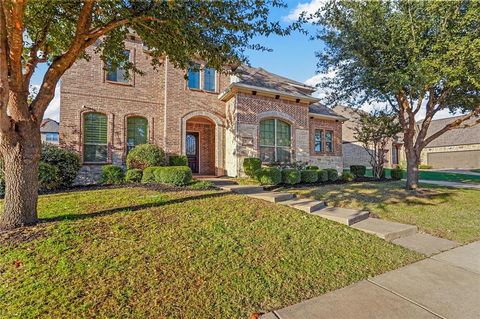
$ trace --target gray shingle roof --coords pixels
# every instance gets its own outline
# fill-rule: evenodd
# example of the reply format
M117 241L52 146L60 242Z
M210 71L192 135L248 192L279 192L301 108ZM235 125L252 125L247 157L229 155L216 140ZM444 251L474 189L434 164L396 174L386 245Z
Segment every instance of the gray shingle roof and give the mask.
M342 115L337 113L333 110L319 103L316 103L309 106L309 113L317 114L326 116L331 117L336 117L340 119L347 120L347 118Z
M455 145L480 144L480 123L475 126L471 127L462 127L450 130L440 136L427 145L427 147L451 146ZM446 125L450 123L454 120L460 116L456 117L452 117L443 119L433 120L431 123L427 133L427 137L433 134L441 129ZM478 119L474 118L464 123L471 126L474 122Z
M245 65L242 65L233 72L238 79L238 82L246 85L273 90L279 91L294 95L303 96L311 98L311 94L316 90L315 88L304 84L300 82L283 77L267 71L262 68L256 68Z

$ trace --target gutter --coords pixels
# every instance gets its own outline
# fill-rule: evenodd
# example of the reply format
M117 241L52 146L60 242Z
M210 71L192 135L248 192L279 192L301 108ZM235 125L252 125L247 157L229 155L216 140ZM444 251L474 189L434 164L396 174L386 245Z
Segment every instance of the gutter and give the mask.
M310 113L309 111L309 116L310 116L322 119L331 119L338 120L344 122L348 120L348 119L342 116L327 115L315 113Z

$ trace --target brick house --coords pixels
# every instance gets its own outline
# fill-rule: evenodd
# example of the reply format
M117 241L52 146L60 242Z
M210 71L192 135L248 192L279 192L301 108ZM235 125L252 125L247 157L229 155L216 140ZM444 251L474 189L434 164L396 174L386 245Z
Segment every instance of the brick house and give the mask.
M133 73L128 79L121 68L106 70L100 58L90 49L91 61L80 60L62 77L60 117L60 145L80 152L83 163L81 176L87 181L100 171L101 165L108 163L123 165L128 151L136 145L146 143L157 144L169 154L186 154L193 172L202 175L220 175L237 176L242 175L243 158L252 156L259 157L264 161L301 161L324 167L342 169L342 122L346 119L318 103L318 99L312 96L315 88L268 72L262 69L243 66L230 70L225 74L217 72L198 61L198 68L183 70L177 68L165 57L156 71L152 69L148 52L138 39L131 37L125 44L129 61L145 73L141 76Z

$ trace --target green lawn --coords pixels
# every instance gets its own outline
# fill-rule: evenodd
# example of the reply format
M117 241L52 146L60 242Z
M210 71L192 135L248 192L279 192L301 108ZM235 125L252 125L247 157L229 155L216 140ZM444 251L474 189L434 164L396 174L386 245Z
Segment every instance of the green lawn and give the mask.
M449 181L455 182L472 183L480 183L480 176L474 175L462 174L445 172L425 170L420 170L419 175L420 179L423 180ZM373 176L371 168L366 170L366 176L371 177ZM387 178L390 178L390 169L385 169ZM403 177L406 178L406 173L404 170ZM350 171L347 168L346 171ZM476 170L471 170L474 171Z
M328 185L317 187L290 190L300 195L327 201L329 205L353 208L358 208L367 210L383 219L416 225L422 230L430 234L464 243L480 239L480 190L455 189L436 187L427 187L417 195L404 190L404 182L371 183L358 183L338 185Z
M0 318L245 318L254 312L277 309L418 260L422 257L417 254L356 230L290 208L217 191L160 192L144 188L120 188L40 196L39 213L44 222L37 226L0 235Z

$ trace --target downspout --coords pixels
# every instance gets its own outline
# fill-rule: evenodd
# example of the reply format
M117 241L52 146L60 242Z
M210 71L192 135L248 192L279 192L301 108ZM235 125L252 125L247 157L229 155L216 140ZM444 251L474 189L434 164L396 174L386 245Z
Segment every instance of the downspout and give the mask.
M164 89L164 116L163 120L164 122L163 139L163 143L164 151L168 153L167 146L167 93L168 73L168 56L166 56L165 59L165 70Z

